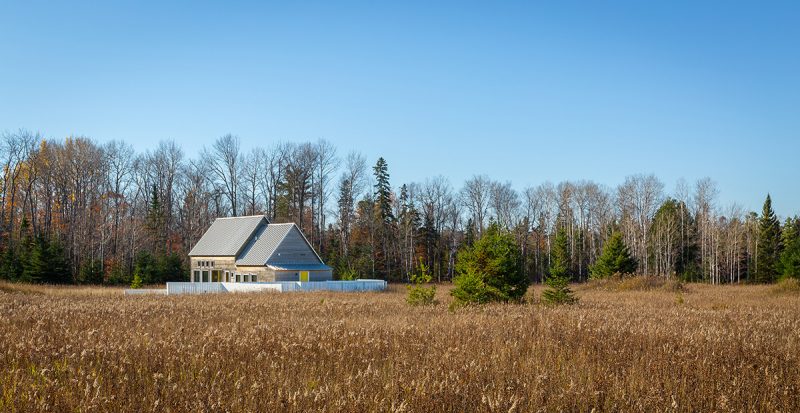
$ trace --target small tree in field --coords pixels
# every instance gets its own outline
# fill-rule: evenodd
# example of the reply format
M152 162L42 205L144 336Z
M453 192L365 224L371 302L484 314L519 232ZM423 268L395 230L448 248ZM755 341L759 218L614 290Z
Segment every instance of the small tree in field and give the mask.
M132 289L139 289L143 286L143 282L142 278L138 272L136 272L132 280L131 285L130 285Z
M569 287L570 273L569 265L570 261L570 253L568 240L566 234L563 229L559 229L555 238L552 252L550 269L549 274L545 281L548 288L542 292L542 298L545 303L550 304L571 304L578 301Z
M591 269L591 277L596 279L601 278L605 278L615 274L630 274L635 272L638 266L636 260L632 257L619 232L614 232L604 246L603 251L596 263Z
M456 268L457 275L454 280L455 287L450 294L455 298L457 305L473 303L480 304L495 301L520 301L526 292L530 281L521 270L521 260L520 251L512 234L503 231L496 223L492 223L485 231L481 238L472 245L461 252Z
M432 279L432 277L424 263L420 261L420 265L418 270L415 274L411 274L410 278L412 285L407 286L408 290L408 295L406 299L407 303L413 306L426 305L431 305L436 303L435 296L436 290L436 286L424 287L423 284L430 283Z

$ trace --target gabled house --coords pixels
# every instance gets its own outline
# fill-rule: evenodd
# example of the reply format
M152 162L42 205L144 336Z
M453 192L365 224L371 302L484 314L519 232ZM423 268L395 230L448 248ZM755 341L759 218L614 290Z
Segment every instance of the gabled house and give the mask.
M285 281L325 281L332 280L332 269L324 263L297 226L293 223L279 224L272 224L262 215L241 217L217 218L189 253L191 265L191 282L262 282Z

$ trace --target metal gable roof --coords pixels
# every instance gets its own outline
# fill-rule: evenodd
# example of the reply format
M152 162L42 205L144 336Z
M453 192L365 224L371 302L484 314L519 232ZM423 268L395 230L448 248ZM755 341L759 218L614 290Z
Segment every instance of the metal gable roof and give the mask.
M188 256L237 256L251 237L255 231L261 227L266 227L268 222L264 216L259 215L257 216L231 217L229 218L217 218L189 253Z
M258 230L239 256L236 260L236 265L242 265L265 266L272 257L287 237L293 230L297 233L317 260L322 264L322 259L317 253L297 226L293 223L288 223L284 224L270 224Z
M258 230L236 261L236 265L241 265L264 266L286 236L293 228L294 224L289 223L287 224L269 224Z

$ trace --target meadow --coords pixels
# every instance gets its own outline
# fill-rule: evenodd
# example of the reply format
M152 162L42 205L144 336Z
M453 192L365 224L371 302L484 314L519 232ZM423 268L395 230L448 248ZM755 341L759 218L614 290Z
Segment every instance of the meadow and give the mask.
M61 287L0 284L0 411L18 412L77 411L231 411L392 411L396 412L519 411L800 411L800 293L794 288L633 282L575 285L580 301L577 305L550 307L539 304L540 287L530 289L528 304L498 305L450 310L446 285L437 290L438 305L412 308L405 303L405 287L394 284L386 293L274 293L186 296L123 296L120 289Z

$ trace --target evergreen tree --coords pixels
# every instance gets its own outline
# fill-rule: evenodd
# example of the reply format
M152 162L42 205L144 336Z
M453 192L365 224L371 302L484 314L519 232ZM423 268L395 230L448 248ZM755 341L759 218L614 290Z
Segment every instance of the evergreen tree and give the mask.
M470 218L467 223L464 238L463 245L470 248L474 244L476 236L475 231L475 226L473 220Z
M139 289L143 286L143 282L142 278L138 272L136 272L133 277L130 287L133 289Z
M451 293L459 304L472 303L483 303L491 301L518 301L522 299L529 285L529 280L522 271L520 250L512 234L502 230L498 224L493 222L485 231L483 236L471 246L462 251L456 264L457 275L454 280L456 286Z
M548 276L545 281L548 288L542 292L542 298L545 303L552 304L570 304L577 301L577 297L575 297L569 286L570 274L570 260L571 262L569 243L566 232L561 227L557 233L555 238L551 256L551 263Z
M774 281L776 277L781 251L781 235L780 224L772 208L771 196L768 194L763 207L759 225L759 232L758 247L756 266L755 282L765 283Z
M551 262L549 274L552 277L564 277L569 280L571 273L571 258L569 241L566 232L562 227L557 232L554 240L551 255Z
M782 273L784 277L800 278L800 217L795 217L792 219L787 219L782 232L784 249L780 261Z
M46 281L52 283L68 283L72 282L72 278L71 267L68 261L63 247L61 243L58 239L54 238L47 243L48 270L46 277Z
M103 274L101 270L101 264L99 260L91 259L86 259L82 264L79 270L78 275L78 282L82 284L101 284L103 281Z
M392 277L392 261L391 252L392 238L394 233L392 227L395 220L392 211L391 189L389 181L388 165L385 160L381 156L373 168L376 181L374 197L375 199L376 217L378 225L377 237L380 247L375 249L377 255L375 262L385 278Z
M637 268L637 262L631 255L629 250L622 238L622 234L618 232L614 232L604 246L602 253L595 264L591 269L591 274L592 278L604 278L616 274L630 274L635 272Z
M153 244L153 251L157 254L161 254L166 250L166 246L163 209L160 200L157 186L154 183L152 187L151 201L147 216L147 226L150 233Z
M47 251L43 240L37 239L32 242L30 247L27 261L24 266L23 273L21 279L26 282L40 282L45 280L48 270L49 258L47 255Z
M375 187L375 196L376 206L378 210L378 216L385 225L391 224L394 220L391 204L391 188L389 180L388 165L384 158L380 157L373 169L376 182Z

